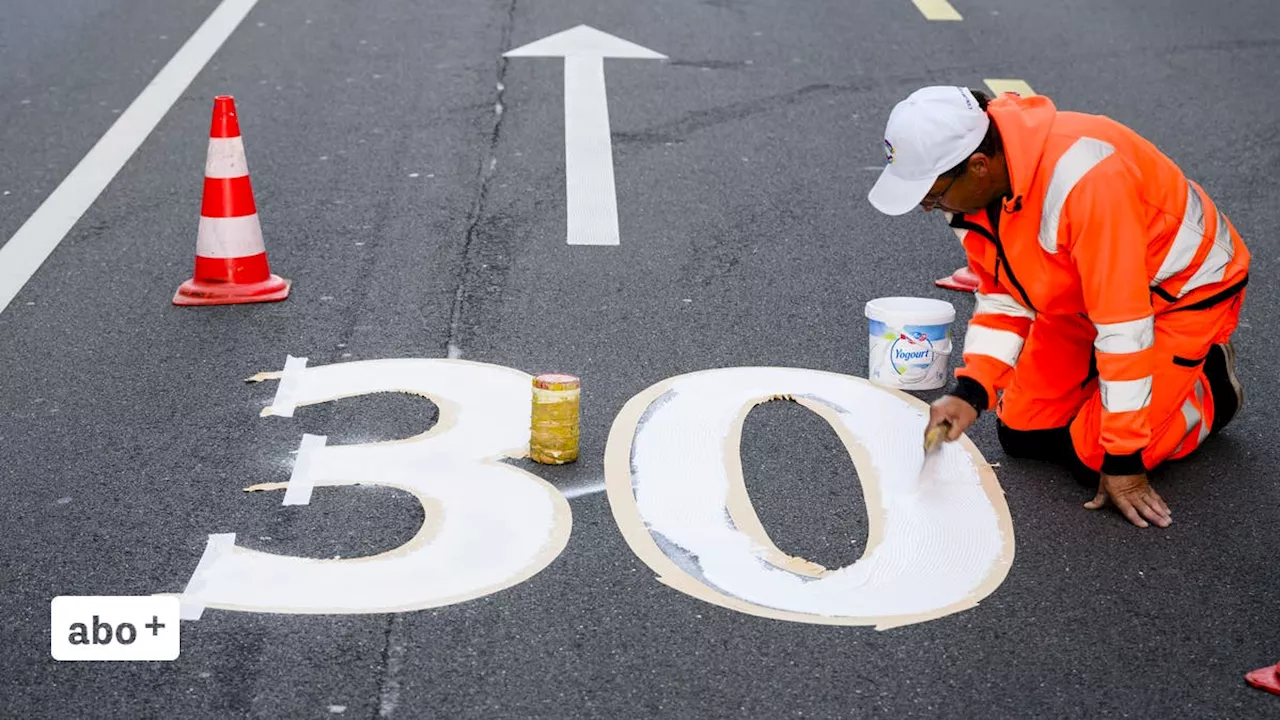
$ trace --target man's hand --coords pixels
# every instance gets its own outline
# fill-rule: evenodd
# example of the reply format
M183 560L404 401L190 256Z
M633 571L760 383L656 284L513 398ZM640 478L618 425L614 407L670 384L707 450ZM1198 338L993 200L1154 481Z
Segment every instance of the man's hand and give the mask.
M1095 510L1105 507L1109 502L1114 503L1118 510L1135 525L1143 528L1148 527L1148 520L1163 528L1171 524L1171 512L1165 503L1149 484L1145 474L1117 476L1101 474L1098 490L1093 500L1084 504L1085 509Z
M978 416L978 412L972 405L958 397L951 395L946 395L931 403L929 422L925 431L926 437L931 429L941 424L945 421L950 423L950 429L945 439L949 442L958 440L967 429L972 426Z

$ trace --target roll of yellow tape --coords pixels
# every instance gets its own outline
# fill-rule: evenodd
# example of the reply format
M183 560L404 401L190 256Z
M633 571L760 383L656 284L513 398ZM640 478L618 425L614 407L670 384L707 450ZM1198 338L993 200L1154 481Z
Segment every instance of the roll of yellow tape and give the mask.
M530 453L531 459L542 464L563 464L575 461L578 457L579 427L580 379L571 375L554 373L539 375L533 380Z

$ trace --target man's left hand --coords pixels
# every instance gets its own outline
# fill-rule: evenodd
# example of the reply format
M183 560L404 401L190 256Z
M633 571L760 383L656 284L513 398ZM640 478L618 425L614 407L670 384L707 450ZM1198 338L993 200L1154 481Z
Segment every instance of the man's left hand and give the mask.
M1171 513L1168 507L1150 485L1145 474L1117 476L1113 475L1101 474L1098 490L1093 500L1084 504L1085 509L1095 510L1105 507L1109 502L1114 503L1119 511L1136 526L1146 528L1149 521L1163 528L1171 524Z

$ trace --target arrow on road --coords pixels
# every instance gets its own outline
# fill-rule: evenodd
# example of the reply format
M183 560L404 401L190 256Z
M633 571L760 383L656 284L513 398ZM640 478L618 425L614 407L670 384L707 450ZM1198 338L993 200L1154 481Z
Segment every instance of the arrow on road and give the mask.
M567 198L567 242L571 245L619 245L620 239L610 131L603 64L603 58L666 59L664 55L584 25L580 25L505 53L504 57L564 57L565 143Z

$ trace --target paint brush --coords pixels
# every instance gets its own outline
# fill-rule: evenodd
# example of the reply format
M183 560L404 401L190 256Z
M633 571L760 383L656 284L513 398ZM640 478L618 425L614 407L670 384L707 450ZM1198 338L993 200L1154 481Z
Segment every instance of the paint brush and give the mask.
M918 475L922 475L928 467L938 456L938 450L949 433L952 427L949 421L944 420L939 424L928 429L925 434L923 445L923 457Z
M940 446L942 442L949 433L952 427L950 421L945 420L928 430L925 435L923 446L924 451L926 455L933 453Z

